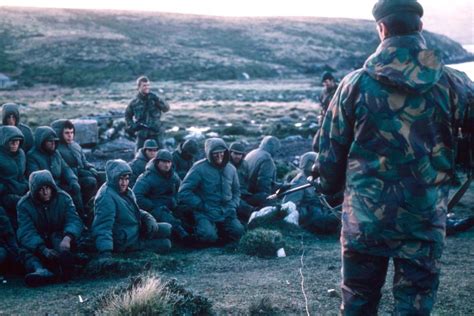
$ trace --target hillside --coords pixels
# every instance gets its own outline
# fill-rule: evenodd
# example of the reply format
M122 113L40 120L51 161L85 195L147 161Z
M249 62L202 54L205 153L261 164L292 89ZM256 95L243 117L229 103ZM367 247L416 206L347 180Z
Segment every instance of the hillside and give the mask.
M311 18L223 18L173 14L51 9L23 9L2 7L0 14L0 72L11 76L25 86L37 83L49 83L70 86L82 86L134 80L140 74L147 74L154 80L225 80L245 77L256 78L283 78L319 74L328 67L337 70L340 75L360 66L377 45L378 41L372 21L343 19ZM459 44L444 36L425 32L428 45L443 50L446 62L474 59Z

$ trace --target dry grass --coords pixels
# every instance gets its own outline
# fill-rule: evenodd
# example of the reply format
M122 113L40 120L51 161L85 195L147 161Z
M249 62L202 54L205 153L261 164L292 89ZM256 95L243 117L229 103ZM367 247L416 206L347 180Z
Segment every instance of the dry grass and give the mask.
M109 296L103 308L99 312L99 314L122 315L171 315L173 310L173 304L168 293L165 286L158 277L151 275L144 278L139 282L133 286L127 291Z

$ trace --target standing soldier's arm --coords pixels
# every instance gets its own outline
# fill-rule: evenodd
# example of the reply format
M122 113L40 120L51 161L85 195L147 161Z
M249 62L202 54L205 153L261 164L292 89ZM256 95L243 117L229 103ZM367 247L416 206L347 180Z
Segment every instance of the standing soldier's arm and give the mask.
M125 111L125 119L127 127L134 130L135 128L135 123L133 119L134 115L133 106L132 107L133 101L131 101L128 105Z
M318 162L320 177L320 189L323 193L331 195L337 193L344 187L345 181L348 153L353 140L353 131L354 125L353 112L352 108L355 101L354 90L354 85L359 77L359 72L346 77L339 87L330 103L322 124L320 137Z
M158 96L157 95L157 99L156 104L161 111L164 112L168 112L170 110L170 106L168 102L167 102L163 99Z

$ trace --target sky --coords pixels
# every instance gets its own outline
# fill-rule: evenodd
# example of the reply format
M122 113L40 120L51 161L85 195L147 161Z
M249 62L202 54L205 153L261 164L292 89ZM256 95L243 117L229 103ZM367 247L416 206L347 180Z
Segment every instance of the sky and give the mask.
M97 9L148 11L169 12L191 14L223 16L306 16L341 17L363 19L372 19L371 10L376 0L256 0L164 0L152 1L96 0L0 0L0 6L16 6L62 8ZM474 43L474 0L419 0L425 10L425 28L440 33L453 37L458 36L466 43Z

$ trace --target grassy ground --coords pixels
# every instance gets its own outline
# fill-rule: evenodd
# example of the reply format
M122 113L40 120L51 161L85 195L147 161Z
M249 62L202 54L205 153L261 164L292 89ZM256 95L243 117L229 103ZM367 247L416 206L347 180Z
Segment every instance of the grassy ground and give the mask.
M0 284L0 314L46 314L51 315L90 314L97 298L114 286L127 283L129 274L137 274L147 267L158 273L165 281L174 278L187 289L210 300L215 313L221 315L241 315L262 309L278 315L306 315L306 301L303 293L301 271L304 277L303 288L307 298L307 307L311 315L336 315L340 302L339 292L340 272L340 248L337 236L321 237L299 230L282 230L286 244L287 257L264 259L243 254L234 246L198 250L178 249L167 255L139 254L137 258L128 258L129 269L112 273L108 276L86 275L65 284L58 284L36 289L26 288L20 277L9 277L6 283ZM218 124L220 132L228 124L243 124L245 131L255 128L257 134L247 133L235 136L254 142L261 134L280 123L282 128L293 126L291 133L302 133L294 124L314 121L319 110L318 105L311 100L315 92L313 82L306 80L296 81L255 82L185 83L168 82L156 84L171 103L172 111L163 118L168 127L211 126ZM99 114L105 111L123 111L133 92L133 83L125 84L115 84L99 89L60 89L56 87L36 87L32 90L12 91L0 91L0 102L15 101L26 105L20 110L27 115L27 121L35 126L49 123L56 118L65 117L73 118L91 114ZM469 299L474 289L473 281L474 269L474 230L447 238L446 248L442 261L442 275L437 303L433 315L473 315L474 303ZM278 161L292 161L294 157L310 150L309 140L305 138L301 141L285 141L285 150ZM474 184L454 211L463 216L474 215ZM392 273L390 271L381 304L381 315L390 313L393 299L390 293ZM79 294L86 302L80 303Z

